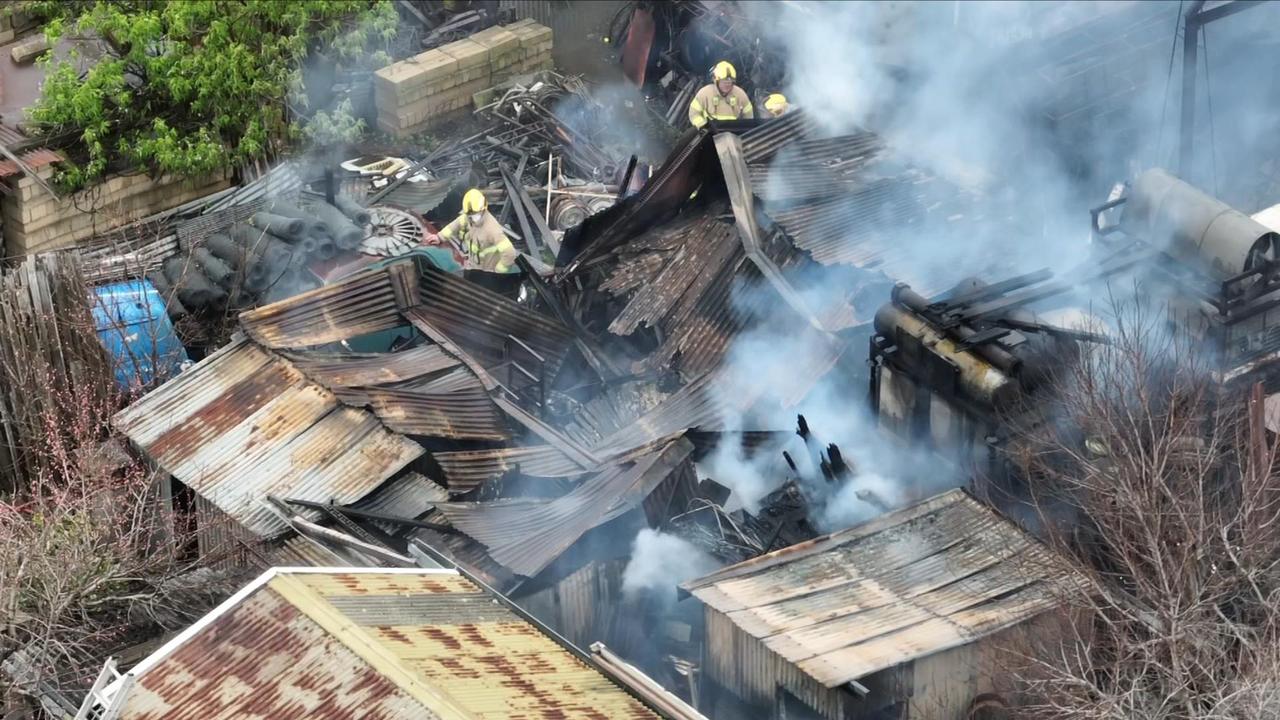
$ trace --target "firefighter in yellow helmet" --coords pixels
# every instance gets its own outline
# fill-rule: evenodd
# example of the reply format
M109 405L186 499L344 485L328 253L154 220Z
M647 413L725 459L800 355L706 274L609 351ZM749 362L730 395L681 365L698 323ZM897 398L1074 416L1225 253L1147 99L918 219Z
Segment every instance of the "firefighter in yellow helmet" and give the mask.
M785 96L779 93L773 93L768 96L763 103L765 111L768 117L776 118L785 114L789 108L789 104Z
M753 118L753 109L747 94L736 83L736 70L733 65L726 61L719 61L712 70L712 82L699 90L691 102L689 109L689 120L694 127L702 128L711 120L718 120L722 121Z
M457 218L440 231L438 236L457 241L473 265L487 271L503 273L514 272L517 252L497 221L487 209L487 202L483 193L479 189L471 188L463 196L462 211Z

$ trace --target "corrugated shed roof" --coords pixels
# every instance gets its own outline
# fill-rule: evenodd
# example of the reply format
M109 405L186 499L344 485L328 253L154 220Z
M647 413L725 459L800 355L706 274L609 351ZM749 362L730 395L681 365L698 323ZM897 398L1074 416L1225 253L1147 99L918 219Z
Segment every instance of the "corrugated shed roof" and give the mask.
M275 591L265 586L220 616L152 669L140 674L124 705L120 720L227 720L253 717L283 720L294 718L348 719L358 717L391 720L412 717L439 717L333 635Z
M445 393L439 393L387 388L370 388L365 391L375 414L391 429L397 432L412 435L446 438L501 441L508 439L510 435L492 400L482 388L471 388Z
M454 571L306 570L271 570L247 589L137 667L137 684L128 690L123 717L128 720L262 717L277 720L296 718L445 718L449 720L655 718L659 715L583 659L562 646Z
M431 455L441 467L448 482L450 492L464 492L517 468L522 475L551 478L580 476L586 471L556 448L549 445L445 452L436 452Z
M441 503L437 507L455 527L486 546L492 559L522 576L534 577L589 530L637 506L682 461L692 452L692 444L684 439L666 442L634 461L609 468L584 481L564 496L551 500L517 499L475 503Z
M325 344L361 335L400 327L406 324L399 311L415 305L417 296L417 273L412 263L396 263L383 268L363 271L335 283L323 286L276 303L242 313L239 318L242 329L258 343L272 349L301 348Z
M297 368L314 380L330 388L370 386L405 381L458 366L460 362L443 352L439 346L428 344L411 349L387 353L341 353L314 351L301 351L284 354Z
M726 615L736 626L827 687L835 687L907 661L972 642L1048 609L1073 576L1031 537L961 490L953 490L855 527L731 566L682 586L712 609Z
M310 382L287 363L241 337L115 416L114 424L159 465L259 536L275 536L288 527L261 504L268 494L321 502L332 499L342 503L358 500L424 451L416 443L388 431L371 413L340 405L332 393Z
M28 168L34 170L62 160L62 156L57 152L43 148L38 148L22 154L18 156ZM11 160L5 159L0 161L0 179L17 175L25 171L19 165Z

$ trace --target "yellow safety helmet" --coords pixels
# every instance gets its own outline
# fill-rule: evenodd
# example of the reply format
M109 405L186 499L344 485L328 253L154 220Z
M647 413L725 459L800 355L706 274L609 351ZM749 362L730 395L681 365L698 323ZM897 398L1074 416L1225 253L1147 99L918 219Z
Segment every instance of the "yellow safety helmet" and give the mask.
M736 79L736 70L732 64L727 61L722 60L713 67L712 74L713 78L716 82L726 79Z
M469 214L482 212L486 210L487 206L487 202L483 193L479 189L473 188L467 191L464 195L462 203L462 209L464 213Z
M784 113L788 108L788 102L785 96L779 93L773 93L766 98L764 102L765 109L775 116Z

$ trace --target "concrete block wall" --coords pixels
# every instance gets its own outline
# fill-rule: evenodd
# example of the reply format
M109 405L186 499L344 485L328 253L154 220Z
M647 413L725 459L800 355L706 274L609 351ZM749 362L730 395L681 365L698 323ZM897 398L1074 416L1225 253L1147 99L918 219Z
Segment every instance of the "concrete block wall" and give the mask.
M19 37L36 28L35 20L22 9L22 4L16 0L0 0L0 45L7 44Z
M400 138L416 134L469 110L473 103L473 95L518 75L552 68L552 30L528 18L506 26L494 26L469 37L388 66L375 73L375 104L377 108L377 126L382 131Z
M11 183L12 191L0 201L0 216L2 220L6 255L23 255L73 247L80 241L116 227L188 202L229 187L229 179L221 175L192 179L163 178L155 180L144 174L111 176L98 184L72 195L55 200L30 177L22 177ZM47 183L53 173L53 166L45 166L35 170Z

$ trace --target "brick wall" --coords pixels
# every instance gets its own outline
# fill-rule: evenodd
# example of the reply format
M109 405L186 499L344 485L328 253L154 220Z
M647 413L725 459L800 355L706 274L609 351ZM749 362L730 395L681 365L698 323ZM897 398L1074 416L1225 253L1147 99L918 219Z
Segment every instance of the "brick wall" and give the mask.
M471 108L473 95L518 75L552 68L552 30L529 19L505 26L494 26L464 39L423 53L379 70L375 75L375 103L378 113L377 123L379 130L402 138L426 130Z
M72 247L79 241L110 229L185 203L228 187L230 181L221 175L192 180L165 178L154 180L144 174L113 176L94 186L56 201L29 176L10 181L11 191L0 202L6 255L16 256ZM54 167L46 165L34 171L48 182Z

